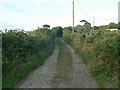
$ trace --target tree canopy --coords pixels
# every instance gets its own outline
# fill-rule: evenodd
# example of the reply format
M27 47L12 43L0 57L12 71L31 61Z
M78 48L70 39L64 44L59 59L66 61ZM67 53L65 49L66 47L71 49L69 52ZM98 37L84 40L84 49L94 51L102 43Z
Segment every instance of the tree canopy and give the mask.
M44 24L46 25L43 25L44 28L50 29L50 25Z
M110 23L108 26L109 29L117 28L117 24L113 23Z
M63 33L63 28L60 26L52 28L52 32L54 32L54 36L57 37L62 37Z
M118 30L120 30L120 21L118 24Z

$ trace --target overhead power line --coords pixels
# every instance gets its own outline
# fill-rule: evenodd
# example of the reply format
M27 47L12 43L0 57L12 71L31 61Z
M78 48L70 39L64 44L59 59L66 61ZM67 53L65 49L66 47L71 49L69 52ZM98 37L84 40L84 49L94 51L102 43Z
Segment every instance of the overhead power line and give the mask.
M95 17L91 16L88 14L86 12L82 7L80 4L79 0L77 0L77 3L81 10L87 19L88 18L93 19L93 31L94 29L95 21Z
M72 31L74 34L74 0L72 1L73 7L73 13L72 11L73 15L73 22L72 20L73 24Z
M87 14L80 4L78 0L77 1L77 3L80 8L85 15L87 16Z

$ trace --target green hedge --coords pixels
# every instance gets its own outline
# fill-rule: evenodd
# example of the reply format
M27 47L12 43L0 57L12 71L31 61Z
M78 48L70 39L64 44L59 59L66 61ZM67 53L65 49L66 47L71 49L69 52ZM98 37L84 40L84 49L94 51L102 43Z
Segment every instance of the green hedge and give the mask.
M64 38L67 43L74 47L77 53L80 54L80 55L91 69L91 71L93 75L96 79L97 80L100 87L118 87L118 63L120 59L120 33L116 31L116 32L107 31L101 30L91 31L87 34L83 33L85 32L80 33L76 33L72 34L68 28L68 31L64 30Z
M7 32L3 32L2 35L2 75L2 84L3 88L11 88L16 87L16 86L21 79L22 79L38 66L38 65L43 64L45 59L52 53L54 46L54 38L52 37L52 33L47 29L38 29L32 32L27 32L15 30L10 30Z

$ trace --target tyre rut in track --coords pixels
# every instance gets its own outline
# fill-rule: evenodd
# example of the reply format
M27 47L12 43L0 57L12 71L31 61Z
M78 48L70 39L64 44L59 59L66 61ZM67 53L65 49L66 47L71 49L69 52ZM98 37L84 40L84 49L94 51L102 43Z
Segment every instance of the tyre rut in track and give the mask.
M18 88L97 88L97 85L94 79L92 78L91 77L90 73L84 63L83 63L81 58L77 55L76 55L74 50L67 44L62 40L58 40L58 44L53 52L53 53L45 62L42 66L40 66L31 74L24 80L18 85Z

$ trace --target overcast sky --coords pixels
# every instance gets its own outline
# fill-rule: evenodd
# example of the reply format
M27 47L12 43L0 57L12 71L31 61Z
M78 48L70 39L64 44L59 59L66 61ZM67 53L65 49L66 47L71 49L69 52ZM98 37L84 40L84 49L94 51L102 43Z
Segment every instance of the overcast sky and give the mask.
M72 25L72 0L0 0L0 29L6 29L4 28L13 29L18 28L26 30L31 30L35 29L39 26L40 27L42 27L43 24L47 24L51 25L51 28L57 26L61 26L63 27ZM95 25L99 25L110 24L108 23L113 22L117 23L118 21L118 1L120 0L75 0L75 25L80 24L79 20L85 19L91 23L92 25L93 17L95 17Z

